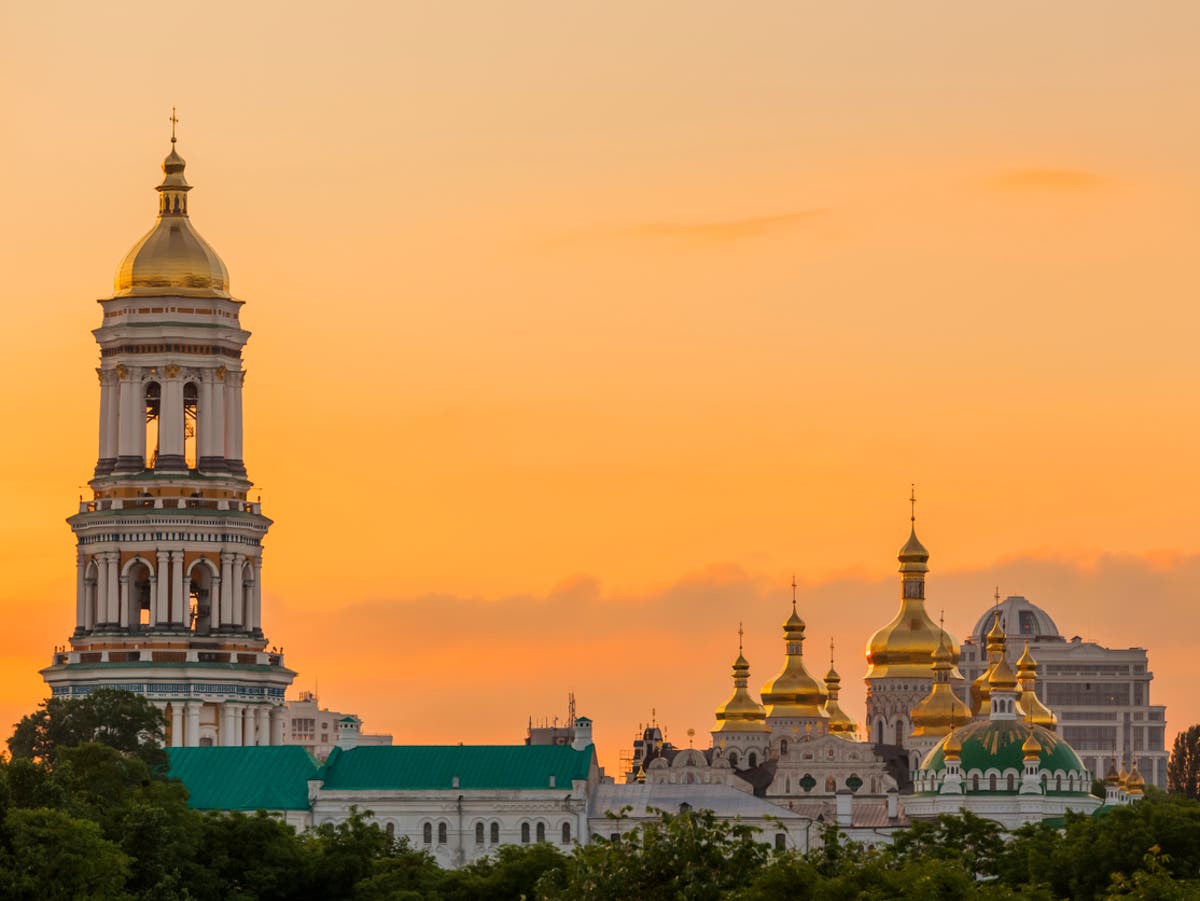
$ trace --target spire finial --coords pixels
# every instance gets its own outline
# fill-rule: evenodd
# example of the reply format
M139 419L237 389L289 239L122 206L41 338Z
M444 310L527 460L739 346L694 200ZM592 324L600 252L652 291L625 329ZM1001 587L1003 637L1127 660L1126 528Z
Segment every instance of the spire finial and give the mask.
M910 516L910 521L915 525L915 504L916 500L915 495L915 483L910 483L910 505L911 509Z
M739 656L741 656L743 652L743 623L739 621L738 633L739 639Z
M798 584L794 573L793 578L791 584L792 591L793 611L796 612L797 597L796 594Z
M1000 596L998 588L998 584L995 588L994 597L994 606L998 607L1000 600Z
M834 639L831 635L830 642L830 660L831 670L834 666Z
M176 109L173 105L170 120L172 127L171 143L175 144L177 139L176 136L176 125L181 121L177 118Z

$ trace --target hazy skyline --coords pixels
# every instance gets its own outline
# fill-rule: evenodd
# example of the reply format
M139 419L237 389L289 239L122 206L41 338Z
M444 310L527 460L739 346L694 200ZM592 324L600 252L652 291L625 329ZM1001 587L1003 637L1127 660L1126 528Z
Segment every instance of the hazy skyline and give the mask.
M823 675L829 636L836 638L845 709L862 720L862 645L896 610L895 551L907 536L907 486L918 483L920 536L932 553L928 606L960 640L999 586L1044 605L1066 633L1150 649L1154 702L1168 703L1168 736L1200 718L1187 692L1196 623L1200 430L1194 406L1200 132L1199 7L1183 2L1135 8L1121 3L855 6L763 2L751 12L716 3L423 5L207 4L202 12L156 5L3 7L0 26L12 38L0 66L5 141L0 142L0 264L6 276L3 490L11 512L0 525L7 576L0 598L13 626L0 639L0 721L14 722L46 693L37 671L70 632L75 572L68 517L96 459L95 327L117 263L152 223L171 106L178 107L195 226L225 259L252 338L246 352L246 462L274 524L265 552L265 629L309 688L402 741L519 741L527 714L560 714L573 687L609 766L653 705L680 742L689 726L704 736L722 699L742 618L756 688L778 669L792 573L799 577L812 671Z

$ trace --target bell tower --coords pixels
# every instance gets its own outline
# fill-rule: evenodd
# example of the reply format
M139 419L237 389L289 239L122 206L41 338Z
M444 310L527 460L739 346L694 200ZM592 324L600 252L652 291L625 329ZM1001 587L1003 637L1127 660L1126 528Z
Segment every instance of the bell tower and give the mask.
M171 746L281 744L284 736L284 696L296 673L285 667L282 652L268 649L262 626L262 543L271 523L251 496L242 450L243 349L250 335L240 324L241 301L230 297L228 272L219 256L195 230L189 218L185 160L176 152L173 115L172 147L162 166L157 221L117 268L113 296L101 300L102 324L93 332L100 349L99 450L88 498L68 520L77 540L75 625L68 650L58 651L42 674L55 697L78 697L100 687L123 688L146 696L166 713Z

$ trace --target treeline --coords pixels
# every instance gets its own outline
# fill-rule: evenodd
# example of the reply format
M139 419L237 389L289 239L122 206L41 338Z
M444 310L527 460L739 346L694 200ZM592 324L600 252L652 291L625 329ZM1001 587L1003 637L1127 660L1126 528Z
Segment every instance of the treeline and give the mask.
M183 786L164 777L162 754L154 742L163 727L157 711L140 697L99 691L85 702L49 702L20 723L9 743L13 758L0 766L0 898L11 899L293 899L545 899L551 901L694 899L1069 899L1127 898L1164 900L1200 898L1200 802L1151 790L1144 801L1094 817L1068 817L1063 830L1036 824L1006 838L994 823L968 814L919 823L875 850L848 842L833 829L825 831L823 845L807 854L776 850L757 841L749 827L720 822L704 811L664 817L614 842L599 840L566 854L549 844L501 846L494 858L448 872L404 840L392 841L364 815L300 834L266 814L201 814L189 809Z

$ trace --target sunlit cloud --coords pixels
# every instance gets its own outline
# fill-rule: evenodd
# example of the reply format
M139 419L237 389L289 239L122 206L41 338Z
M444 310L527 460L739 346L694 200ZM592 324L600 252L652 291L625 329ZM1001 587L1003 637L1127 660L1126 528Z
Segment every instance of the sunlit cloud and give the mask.
M991 176L988 181L991 186L1003 190L1030 191L1056 191L1065 192L1094 190L1108 185L1111 180L1101 174L1081 169L1042 167L1032 167L1007 170Z

